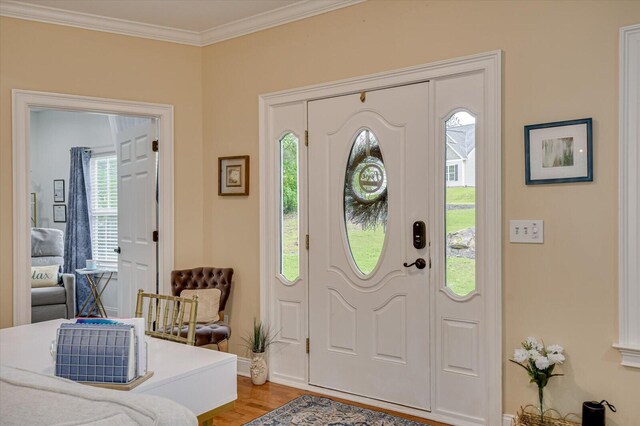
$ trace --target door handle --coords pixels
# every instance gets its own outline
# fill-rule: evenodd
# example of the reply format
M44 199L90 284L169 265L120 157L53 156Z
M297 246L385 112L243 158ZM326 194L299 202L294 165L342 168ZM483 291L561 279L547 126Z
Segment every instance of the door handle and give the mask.
M120 254L121 253L121 249L122 248L118 247L113 250L116 254L117 253Z
M403 262L403 266L406 267L416 266L417 269L424 269L426 266L426 261L422 258L418 258L417 260L410 264L404 263Z

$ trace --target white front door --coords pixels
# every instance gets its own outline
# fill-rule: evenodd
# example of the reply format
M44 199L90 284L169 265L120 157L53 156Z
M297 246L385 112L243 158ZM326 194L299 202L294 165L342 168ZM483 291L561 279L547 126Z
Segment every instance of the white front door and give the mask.
M153 240L153 233L156 229L156 156L152 149L156 128L155 120L149 120L147 124L126 129L116 136L117 146L116 145L118 168L118 241L120 253L118 259L118 280L120 303L120 317L134 316L136 293L139 288L147 292L156 293L156 244Z
M414 245L414 222L427 220L428 86L427 82L369 92L364 96L354 94L308 102L309 151L309 298L310 384L426 410L430 409L429 330L429 253L428 234ZM418 259L424 261L422 265L407 266Z

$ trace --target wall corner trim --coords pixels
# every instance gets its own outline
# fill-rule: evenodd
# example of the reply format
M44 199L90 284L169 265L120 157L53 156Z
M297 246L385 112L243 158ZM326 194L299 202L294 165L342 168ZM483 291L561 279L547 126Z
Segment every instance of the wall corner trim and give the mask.
M622 365L640 368L640 266L637 261L640 255L640 225L637 219L640 214L640 158L640 146L637 142L640 138L640 24L620 28L619 53L620 60L619 91L619 233L619 331L618 344L612 345L620 351L622 358Z

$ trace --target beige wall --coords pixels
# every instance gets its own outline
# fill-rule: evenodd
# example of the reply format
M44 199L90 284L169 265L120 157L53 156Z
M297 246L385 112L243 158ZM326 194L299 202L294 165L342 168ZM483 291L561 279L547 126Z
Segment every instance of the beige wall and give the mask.
M160 103L173 105L175 117L175 267L188 267L200 265L202 261L203 188L202 171L202 49L175 44L6 18L1 18L0 23L0 328L12 325L12 179L11 89L23 89Z
M617 404L620 413L609 417L611 425L633 425L640 416L637 393L640 388L640 371L620 367L618 353L611 348L617 333L617 79L618 27L640 22L640 2L489 2L373 1L200 49L180 45L2 18L0 33L0 328L11 325L12 272L11 243L11 128L10 89L17 88L166 103L175 105L176 207L176 267L188 267L203 263L237 269L230 311L234 331L230 349L244 355L240 338L259 314L258 94L335 80L496 49L504 50L503 122L504 182L504 232L509 218L540 218L546 221L545 245L539 246L504 244L504 360L523 338L532 334L565 345L570 358L562 370L567 376L553 379L547 393L551 404L565 412L579 411L581 400L606 398ZM522 125L583 117L594 117L595 175L594 183L529 187L524 186ZM217 197L217 156L251 154L251 195L247 197ZM535 402L535 394L522 371L504 362L504 411L513 413L520 404Z
M563 378L554 378L547 391L549 403L565 412L579 412L582 400L607 398L617 404L620 413L609 417L613 425L633 425L640 419L640 371L621 367L619 354L611 346L617 336L617 154L618 28L640 22L640 2L489 2L373 1L204 48L204 256L207 263L233 266L237 272L231 310L233 331L231 350L244 355L239 337L249 329L253 317L259 315L258 98L260 94L498 49L504 50L503 122L504 182L504 234L509 219L524 218L545 219L545 245L515 245L504 242L504 360L528 334L565 345L569 355ZM594 118L595 179L593 183L528 187L524 185L523 125L586 117ZM252 158L251 195L247 198L218 198L216 191L216 160L219 155L250 154ZM504 363L504 411L514 413L520 404L535 402L535 391L517 365Z

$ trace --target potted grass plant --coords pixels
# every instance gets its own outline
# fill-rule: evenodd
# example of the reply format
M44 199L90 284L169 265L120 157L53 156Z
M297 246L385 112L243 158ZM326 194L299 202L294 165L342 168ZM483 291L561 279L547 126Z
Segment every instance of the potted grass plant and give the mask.
M277 333L273 333L268 326L261 321L257 321L254 317L253 329L243 339L247 348L251 353L250 373L253 385L261 385L265 383L267 378L268 372L266 356L266 351L269 346L274 343Z

